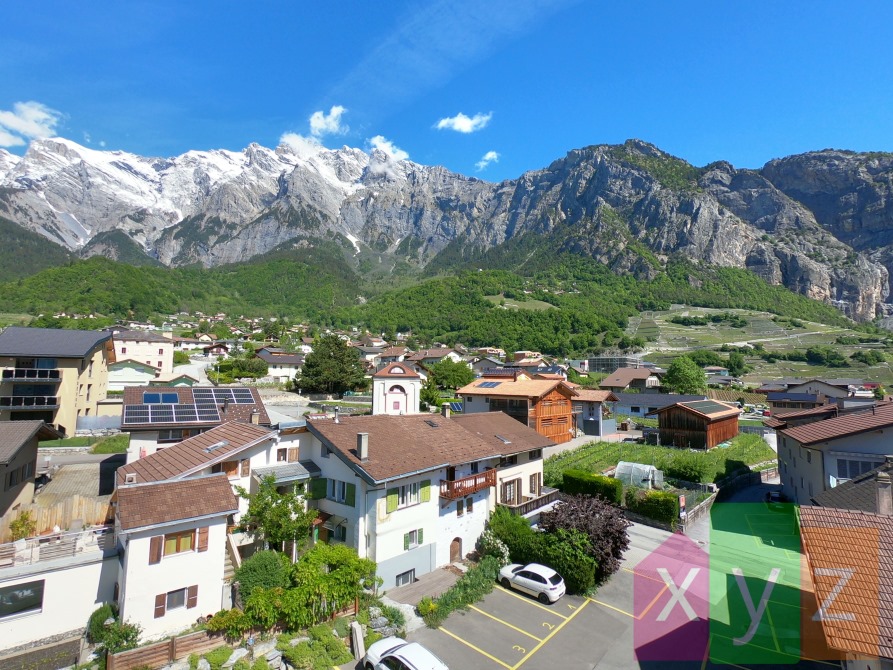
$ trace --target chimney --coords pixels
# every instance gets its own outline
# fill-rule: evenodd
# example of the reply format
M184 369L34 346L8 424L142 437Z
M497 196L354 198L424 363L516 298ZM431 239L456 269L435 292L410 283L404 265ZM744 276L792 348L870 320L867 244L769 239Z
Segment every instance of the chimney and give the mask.
M362 461L366 461L368 458L368 451L369 433L357 433L357 444L356 449L357 457Z
M444 403L441 407L441 413L444 418L449 418L451 413L450 405L446 403Z
M224 398L222 408L222 413L225 415L228 409L229 402L228 398Z
M889 473L881 471L876 475L877 513L881 515L893 516L893 496L891 496L891 479Z
M336 405L334 412L334 423L340 423L339 418L339 409Z
M250 422L255 425L259 425L259 412L257 409L253 409L251 413L250 418Z

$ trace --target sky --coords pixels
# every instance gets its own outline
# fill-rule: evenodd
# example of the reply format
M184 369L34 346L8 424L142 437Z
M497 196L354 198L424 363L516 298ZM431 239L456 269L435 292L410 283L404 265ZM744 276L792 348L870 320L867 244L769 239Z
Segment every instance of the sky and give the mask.
M893 151L893 2L743 1L447 0L315 3L291 0L155 2L94 0L84 3L48 0L37 3L6 3L0 23L0 147L21 155L32 139L59 135L93 148L167 157L191 150L242 149L254 141L270 148L284 141L385 150L393 156L491 181L518 178L524 171L542 169L576 148L640 138L699 167L720 159L753 169L776 157L825 148Z

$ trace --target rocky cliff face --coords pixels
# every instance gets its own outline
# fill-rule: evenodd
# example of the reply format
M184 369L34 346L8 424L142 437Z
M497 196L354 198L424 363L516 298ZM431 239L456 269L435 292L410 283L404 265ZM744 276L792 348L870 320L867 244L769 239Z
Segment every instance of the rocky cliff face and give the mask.
M87 244L98 235L120 230L151 256L170 266L197 263L208 266L244 260L290 244L311 245L320 239L341 239L346 254L387 266L402 261L422 267L454 242L485 251L522 235L538 236L552 248L591 256L619 271L651 277L671 253L714 265L747 268L772 282L835 305L856 319L869 319L886 312L893 258L893 155L825 151L771 161L761 171L737 170L724 161L699 169L640 141L575 150L546 168L497 185L407 161L395 162L381 152L281 146L273 151L253 144L242 152L192 152L170 159L146 158L120 152L97 152L63 139L35 141L22 159L0 151L0 214L71 248L99 254L108 244Z

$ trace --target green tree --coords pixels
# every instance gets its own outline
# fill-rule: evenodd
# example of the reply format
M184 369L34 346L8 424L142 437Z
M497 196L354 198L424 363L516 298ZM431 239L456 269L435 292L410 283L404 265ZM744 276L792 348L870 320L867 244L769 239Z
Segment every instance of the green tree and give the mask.
M361 387L364 382L364 373L357 351L335 335L326 335L315 339L313 346L313 350L305 359L297 384L303 391L333 394L342 394L346 391Z
M430 367L431 377L438 388L445 388L456 389L466 385L472 382L474 378L474 373L466 363L462 361L456 362L449 358L444 358L443 360L435 364Z
M298 547L308 540L313 521L317 515L316 510L307 509L302 495L292 492L280 493L277 489L275 477L271 475L263 478L257 491L251 494L242 487L237 487L237 493L242 498L248 500L248 509L246 514L242 515L239 526L240 530L264 542L265 548L274 548L281 551L285 542L294 542Z
M728 360L728 368L730 375L737 377L747 373L751 369L747 365L744 356L738 352L730 352Z
M686 356L678 356L672 363L662 381L662 385L674 392L682 394L702 394L706 392L706 379L703 371L692 359Z
M440 399L440 394L434 381L433 376L429 376L422 387L420 394L420 400L430 406L436 405Z

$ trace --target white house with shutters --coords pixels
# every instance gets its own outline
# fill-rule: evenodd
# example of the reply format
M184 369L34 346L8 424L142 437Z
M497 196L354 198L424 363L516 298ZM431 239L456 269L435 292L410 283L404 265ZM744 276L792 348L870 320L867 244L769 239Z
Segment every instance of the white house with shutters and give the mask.
M412 582L417 577L462 558L472 550L496 504L504 504L516 513L530 515L555 501L557 492L542 486L542 449L555 443L502 412L454 417L447 415L418 414L401 416L380 415L313 420L307 423L312 440L305 454L319 467L320 475L310 483L323 526L319 540L344 543L358 550L359 555L376 561L385 590Z
M124 485L117 488L115 528L120 554L116 596L121 620L138 624L142 629L141 641L156 639L179 632L195 623L198 617L216 612L229 605L229 588L225 581L224 565L227 548L227 518L238 511L237 499L226 475L217 474L191 479Z

